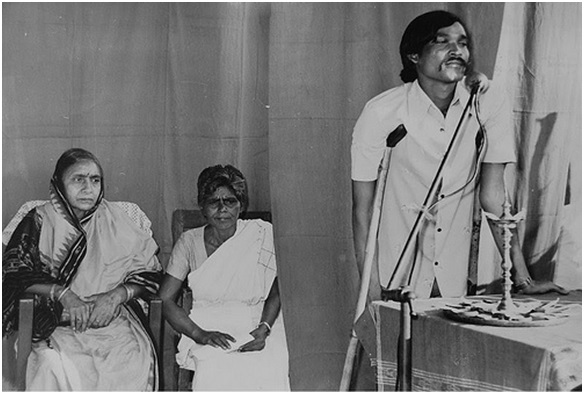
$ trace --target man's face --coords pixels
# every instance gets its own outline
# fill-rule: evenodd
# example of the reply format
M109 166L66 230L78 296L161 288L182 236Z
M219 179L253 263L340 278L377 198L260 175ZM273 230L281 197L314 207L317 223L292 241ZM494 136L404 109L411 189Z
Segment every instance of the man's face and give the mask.
M418 74L418 79L427 81L431 81L445 83L454 83L463 79L470 56L470 52L468 46L468 39L463 26L457 22L452 25L439 29L435 38L426 44L419 55L415 54L409 56L411 61L415 64Z

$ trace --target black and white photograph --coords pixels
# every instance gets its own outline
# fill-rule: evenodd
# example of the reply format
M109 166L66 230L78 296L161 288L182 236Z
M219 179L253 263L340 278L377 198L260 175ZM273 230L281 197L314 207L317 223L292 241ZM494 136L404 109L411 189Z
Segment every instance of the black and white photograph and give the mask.
M234 392L249 393L416 392L582 392L582 2L2 2L2 392Z

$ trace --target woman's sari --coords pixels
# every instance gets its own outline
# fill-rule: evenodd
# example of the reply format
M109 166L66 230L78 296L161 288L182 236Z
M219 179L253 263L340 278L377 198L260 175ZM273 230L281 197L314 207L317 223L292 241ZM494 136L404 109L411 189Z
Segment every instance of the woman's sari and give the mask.
M254 338L248 333L256 328L260 320L264 304L276 275L276 265L271 224L260 220L239 221L235 234L218 248L211 256L207 257L203 237L204 228L193 229L182 235L178 251L190 246L189 254L194 254L188 280L193 293L193 302L190 318L202 328L208 330L216 330L231 334L238 341L231 344L231 351L198 344L183 334L178 346L177 362L182 368L194 370L193 390L204 391L280 391L289 390L288 367L288 354L282 314L277 319L262 351L240 353L233 350ZM183 259L177 254L175 260Z
M81 220L76 218L65 198L53 185L51 189L51 201L32 210L19 224L6 248L3 259L3 337L18 329L18 300L27 288L35 284L56 284L67 286L81 298L109 291L124 283L140 284L153 293L157 292L161 268L156 255L158 247L154 240L137 226L121 208L100 198L94 208ZM158 386L158 365L153 345L135 309L125 305L118 316L107 327L87 329L84 333L74 332L68 323L61 304L45 297L36 295L33 326L33 349L29 358L27 373L27 390L156 390Z

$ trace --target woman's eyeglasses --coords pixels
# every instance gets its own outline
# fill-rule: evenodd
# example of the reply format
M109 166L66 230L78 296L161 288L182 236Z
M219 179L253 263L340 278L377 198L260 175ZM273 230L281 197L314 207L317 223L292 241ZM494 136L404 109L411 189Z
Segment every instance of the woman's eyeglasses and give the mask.
M234 208L239 204L239 200L235 197L222 197L218 198L211 198L206 201L205 204L209 207L217 210L224 206L230 209Z

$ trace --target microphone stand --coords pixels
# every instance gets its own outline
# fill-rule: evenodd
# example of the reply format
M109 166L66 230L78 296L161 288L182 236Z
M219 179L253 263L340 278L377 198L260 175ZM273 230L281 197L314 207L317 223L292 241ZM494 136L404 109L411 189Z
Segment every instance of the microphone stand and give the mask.
M381 297L384 302L390 300L400 302L400 330L398 360L398 391L411 391L412 385L412 365L411 342L411 319L417 317L412 307L412 300L416 297L410 285L413 275L414 265L409 266L409 275L407 285L391 291L390 287L398 272L407 267L405 263L406 256L411 250L415 238L418 234L430 203L435 197L441 181L444 167L459 135L462 124L479 90L479 84L474 84L469 99L465 107L446 151L441 161L419 212L411 229L391 277L386 287L381 289Z
M414 310L412 301L415 297L415 294L410 286L403 286L399 289L386 291L387 299L401 303L400 312L400 334L398 340L398 366L396 386L396 391L412 391L412 351L411 320L418 318Z

